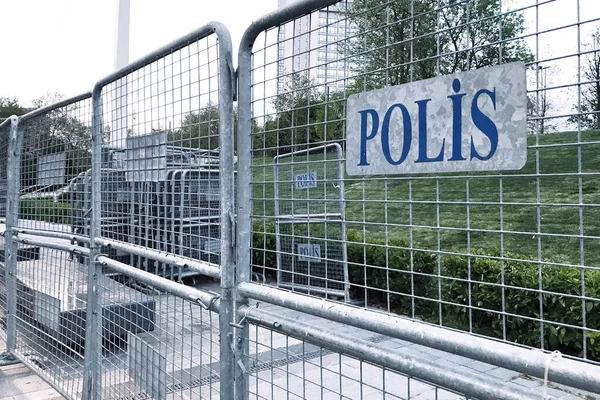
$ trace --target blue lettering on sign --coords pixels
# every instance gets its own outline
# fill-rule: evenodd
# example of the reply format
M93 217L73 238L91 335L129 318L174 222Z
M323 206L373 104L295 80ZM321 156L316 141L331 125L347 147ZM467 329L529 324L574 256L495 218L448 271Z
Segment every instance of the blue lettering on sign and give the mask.
M316 172L309 172L304 174L297 174L295 177L295 189L309 189L317 187L317 176Z
M320 245L316 244L298 244L298 257L300 261L313 262L321 262L321 249Z
M369 166L367 155L367 143L376 138L380 132L381 149L385 160L391 165L400 165L405 161L411 149L412 139L412 124L409 111L406 105L399 102L390 106L387 110L380 125L380 117L376 109L367 109L359 111L361 121L360 126L360 158L358 166ZM490 117L482 112L478 104L479 97L486 96L491 100L494 112L496 108L496 88L491 90L483 89L476 92L471 99L470 119L474 126L486 136L490 143L490 150L485 154L481 154L475 145L473 138L471 138L470 155L470 160L476 159L484 161L494 156L498 146L498 131L497 127ZM452 110L451 132L452 142L451 155L448 161L462 161L467 160L462 153L463 100L468 93L461 93L461 84L459 79L453 79L451 91L455 93L448 96ZM427 105L432 99L424 99L413 102L417 105L418 127L417 139L418 145L418 156L414 163L428 163L444 161L444 150L447 140L443 140L437 156L433 157L428 157L427 136ZM394 156L391 151L389 134L391 119L394 112L399 113L403 135L403 145L400 156ZM372 129L368 129L370 120Z

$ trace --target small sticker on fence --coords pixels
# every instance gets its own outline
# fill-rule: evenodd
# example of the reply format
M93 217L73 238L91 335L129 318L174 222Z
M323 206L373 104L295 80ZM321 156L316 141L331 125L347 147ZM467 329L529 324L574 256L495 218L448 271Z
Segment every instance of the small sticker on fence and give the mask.
M300 261L313 262L321 262L321 249L320 245L316 244L298 244L298 257Z
M317 188L317 173L313 171L307 173L301 174L297 174L295 177L295 187L297 190L306 189Z

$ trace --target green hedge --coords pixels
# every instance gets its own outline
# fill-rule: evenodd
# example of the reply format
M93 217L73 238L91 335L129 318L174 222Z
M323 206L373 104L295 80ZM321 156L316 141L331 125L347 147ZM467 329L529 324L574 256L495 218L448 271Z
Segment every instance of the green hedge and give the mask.
M71 208L69 203L60 201L56 202L49 198L42 198L38 199L20 199L20 218L25 219L49 222L51 223L70 224L70 213Z
M517 254L504 254L505 258L523 260L502 262L492 257L499 257L499 254L475 252L475 257L441 256L428 252L408 250L408 242L398 239L380 240L365 239L356 231L347 231L348 243L347 248L351 294L354 299L366 299L367 306L381 308L397 314L414 317L453 328L476 333L534 347L541 347L542 341L545 349L559 350L568 355L583 356L583 333L581 329L583 322L582 307L586 308L585 327L600 331L600 301L582 301L568 296L582 296L581 271L576 268L538 265ZM254 224L252 264L269 272L276 270L275 233L274 224ZM600 271L585 271L585 295L590 298L600 298ZM587 333L587 358L600 360L600 333ZM472 279L483 283L468 283L469 271ZM540 298L539 289L540 274L543 293ZM506 317L502 318L503 295ZM562 327L555 323L574 326L576 328ZM469 290L472 309L469 313ZM539 319L553 322L540 323ZM503 278L505 288L500 287Z

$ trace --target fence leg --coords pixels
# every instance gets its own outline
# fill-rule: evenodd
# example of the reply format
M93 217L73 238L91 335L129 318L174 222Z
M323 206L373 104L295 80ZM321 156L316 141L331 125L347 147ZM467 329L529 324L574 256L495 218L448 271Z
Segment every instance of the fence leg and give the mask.
M92 98L92 186L90 240L91 253L88 262L88 284L85 339L83 388L83 399L93 400L102 398L101 369L102 343L102 318L101 295L98 291L97 277L102 273L101 268L96 261L100 253L100 246L96 244L95 238L100 236L101 208L101 162L102 140L102 119L101 88L95 87Z
M219 146L219 182L221 203L220 207L221 247L220 257L221 265L221 303L219 319L220 341L220 398L223 400L234 399L234 373L235 357L233 345L233 328L231 324L235 318L234 298L235 284L234 218L235 213L234 188L234 115L233 111L234 89L234 75L230 34L225 27L217 26L217 33L219 41Z
M17 272L18 250L18 243L14 240L15 236L13 229L18 223L20 199L20 148L21 136L18 131L18 126L19 120L15 117L11 117L10 135L8 146L7 179L7 213L5 227L5 266L7 321L7 350L9 354L14 356L14 352L16 349L17 332L16 325L17 301Z

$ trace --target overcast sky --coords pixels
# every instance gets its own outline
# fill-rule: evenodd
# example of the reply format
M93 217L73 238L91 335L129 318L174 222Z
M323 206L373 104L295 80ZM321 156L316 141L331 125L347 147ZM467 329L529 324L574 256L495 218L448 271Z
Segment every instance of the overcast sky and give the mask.
M16 96L23 105L30 106L32 100L48 92L59 92L68 97L90 90L95 82L113 71L114 63L117 0L0 0L1 23L0 28L1 55L0 60L0 96ZM212 20L222 21L229 29L233 38L234 58L243 31L253 20L276 9L278 0L131 0L130 43L130 62ZM581 26L582 51L589 41L591 31L600 24L593 20L600 17L600 0L537 0L504 0L505 7L518 8L539 4L539 8L529 8L524 12L528 34L537 31L548 33L530 36L527 40L531 50L541 59L577 54L577 26L553 31L555 28L577 23L577 4L579 3L580 21L594 21ZM576 83L577 56L544 64L550 67L548 87ZM573 88L551 91L551 96L565 104L556 108L555 114L564 114L573 102Z
M0 11L2 18L0 25L0 96L16 96L24 106L30 106L32 100L48 92L59 92L68 97L91 90L95 82L113 71L114 61L117 0L0 0ZM131 0L130 39L130 61L137 59L165 44L213 20L223 22L231 32L236 58L238 44L245 29L253 20L276 9L278 0Z

